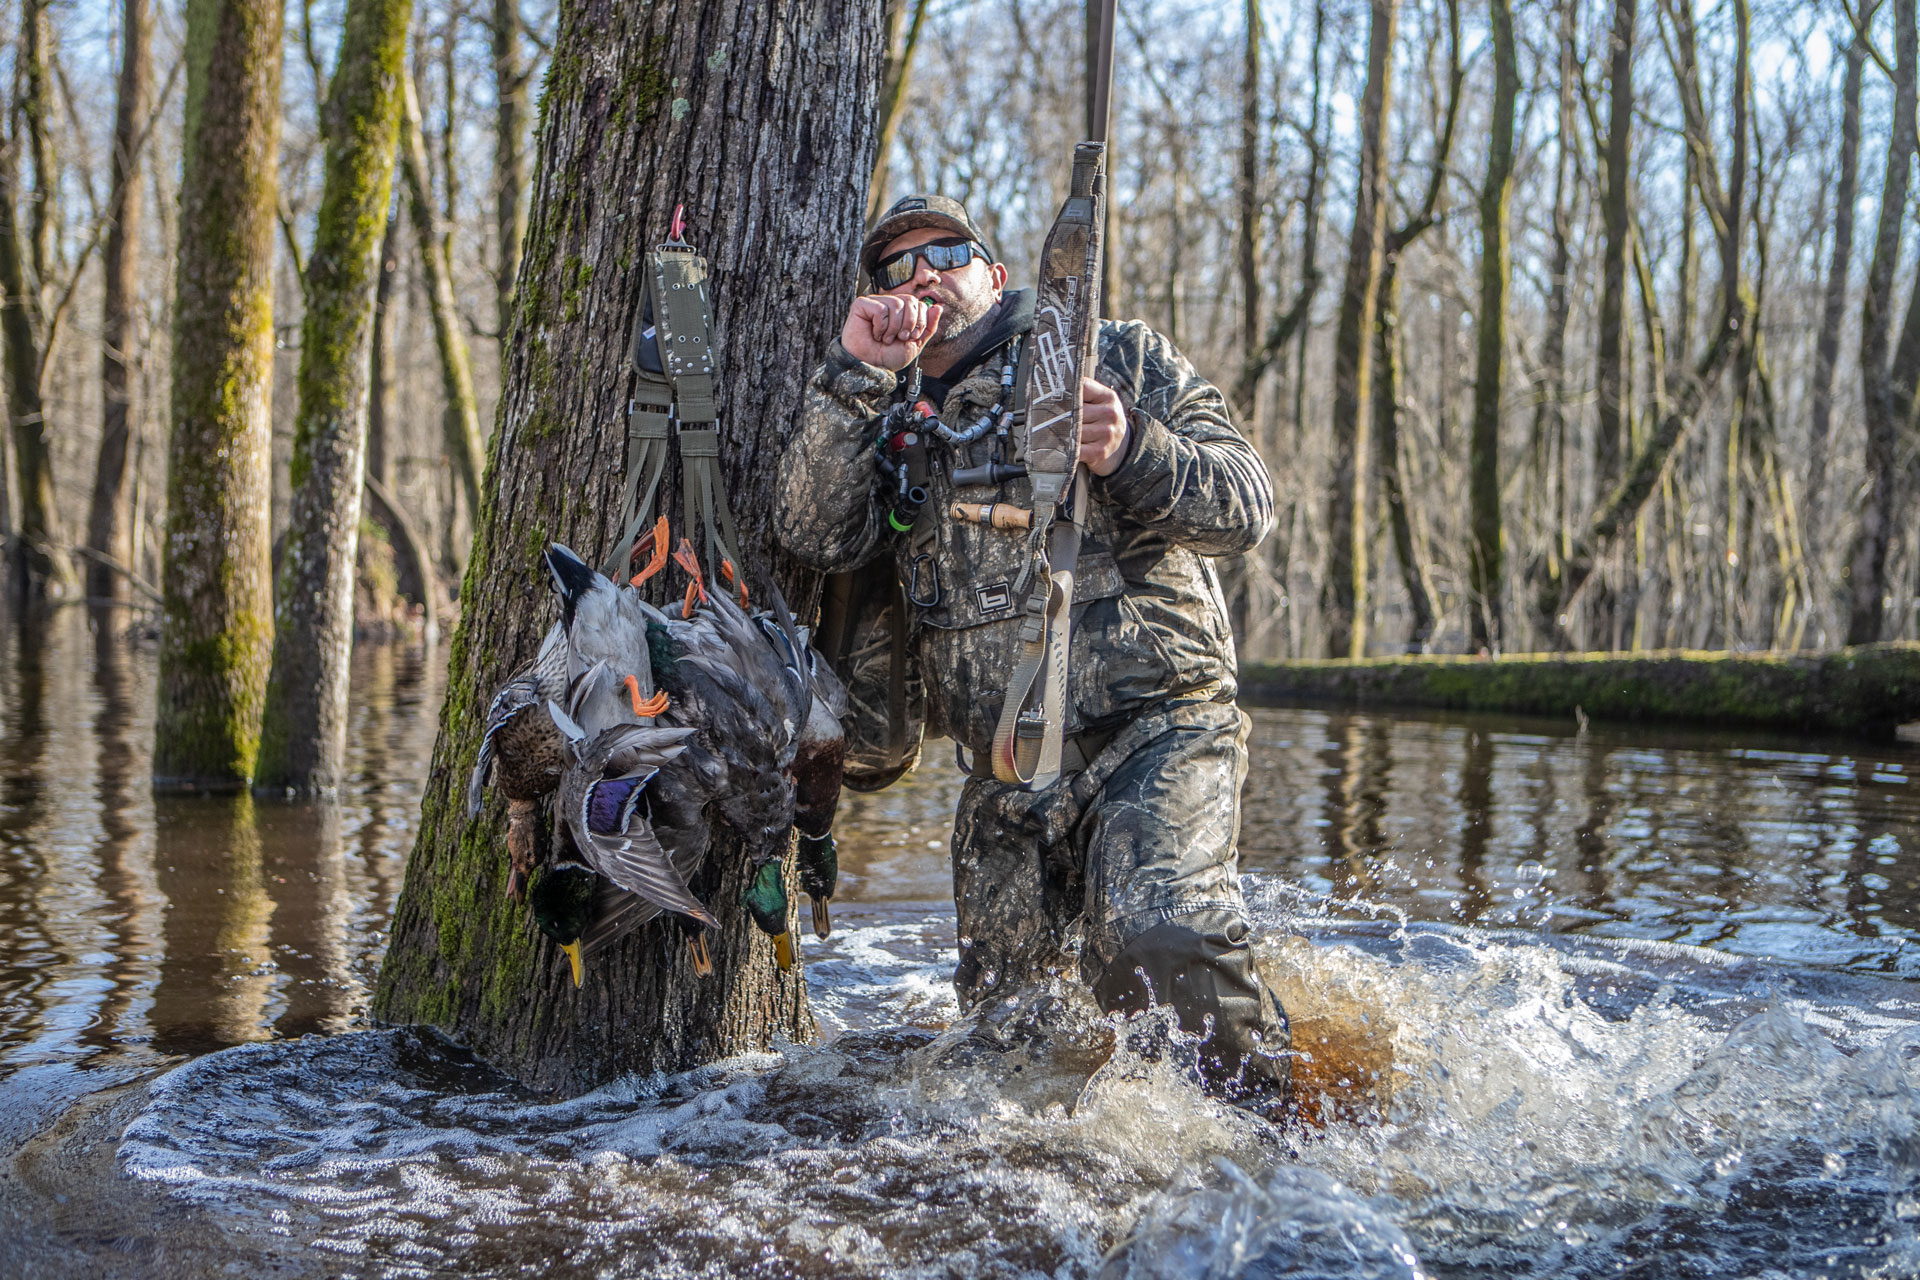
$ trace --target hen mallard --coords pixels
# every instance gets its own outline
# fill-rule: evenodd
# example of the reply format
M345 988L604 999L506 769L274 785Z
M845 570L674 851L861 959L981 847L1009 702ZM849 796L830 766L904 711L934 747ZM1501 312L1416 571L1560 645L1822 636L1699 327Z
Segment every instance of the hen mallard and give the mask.
M510 864L508 893L517 900L521 896L532 868L536 803L556 788L571 758L562 734L548 714L549 703L568 694L568 647L563 629L557 625L549 631L534 662L508 680L490 702L479 754L468 785L468 817L478 817L489 783L509 801L507 840Z

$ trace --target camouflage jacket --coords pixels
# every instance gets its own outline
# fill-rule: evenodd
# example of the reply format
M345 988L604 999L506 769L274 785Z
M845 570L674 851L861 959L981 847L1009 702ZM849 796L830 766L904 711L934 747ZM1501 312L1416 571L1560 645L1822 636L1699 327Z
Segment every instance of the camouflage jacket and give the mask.
M1126 459L1113 476L1091 478L1092 506L1079 559L1070 662L1067 734L1115 728L1157 701L1178 694L1230 698L1235 690L1235 658L1228 614L1210 557L1244 553L1258 544L1274 523L1271 481L1259 455L1230 422L1225 399L1165 339L1140 322L1102 322L1097 379L1118 392L1130 418ZM919 598L938 602L914 610L913 633L927 696L928 733L948 735L977 754L990 745L1019 646L1021 603L1013 592L1026 561L1027 536L951 518L953 501L1031 504L1025 477L996 486L953 484L953 470L989 461L993 437L958 446L932 441L926 514L917 536L891 530L875 461L875 416L895 397L896 375L854 359L837 341L808 384L803 422L782 458L775 517L779 540L795 557L826 573L854 569L889 551L896 556L902 583L918 582ZM1000 397L1005 351L982 358L947 394L940 419L957 430L972 424Z

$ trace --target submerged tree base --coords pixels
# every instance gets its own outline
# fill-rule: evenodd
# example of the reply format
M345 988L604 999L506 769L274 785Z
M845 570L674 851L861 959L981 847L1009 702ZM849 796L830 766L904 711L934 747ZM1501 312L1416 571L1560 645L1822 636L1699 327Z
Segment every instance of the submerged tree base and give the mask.
M1627 655L1609 653L1513 655L1497 659L1462 656L1424 656L1243 665L1240 671L1241 698L1253 703L1326 703L1347 706L1396 706L1637 721L1688 722L1889 737L1903 723L1920 719L1920 644L1906 642L1858 646L1825 653L1657 651Z

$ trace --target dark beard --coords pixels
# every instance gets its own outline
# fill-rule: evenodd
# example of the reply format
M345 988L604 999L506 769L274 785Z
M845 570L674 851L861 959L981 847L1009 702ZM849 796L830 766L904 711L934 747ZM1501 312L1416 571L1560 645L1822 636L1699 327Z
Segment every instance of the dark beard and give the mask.
M970 306L963 310L959 302L946 309L932 339L922 353L922 358L931 357L936 361L957 359L968 354L1000 304L989 295L983 294L976 306Z

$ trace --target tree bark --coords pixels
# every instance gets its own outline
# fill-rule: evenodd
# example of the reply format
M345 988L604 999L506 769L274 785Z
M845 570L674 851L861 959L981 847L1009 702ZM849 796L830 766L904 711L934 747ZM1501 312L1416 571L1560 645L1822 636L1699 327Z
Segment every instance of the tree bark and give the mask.
M1391 100L1392 55L1399 0L1371 0L1368 71L1361 116L1361 154L1348 259L1336 338L1331 439L1334 464L1327 510L1328 557L1323 587L1323 613L1328 656L1364 656L1366 650L1370 499L1369 471L1370 433L1369 393L1378 279L1384 241L1385 163Z
M491 32L496 101L495 126L495 195L498 256L495 270L497 334L504 353L512 315L512 300L526 227L525 123L528 77L521 45L523 32L518 0L494 0Z
M444 242L435 229L436 218L416 90L410 76L403 83L400 156L421 265L426 284L445 401L443 420L444 445L453 461L472 524L478 529L481 507L480 488L485 462L486 442L480 431L469 349L456 306Z
M1510 274L1508 231L1508 207L1512 186L1515 111L1519 76L1510 0L1489 0L1496 80L1487 172L1479 203L1482 243L1473 419L1469 450L1471 649L1498 652L1502 645L1503 583L1498 455L1502 381Z
M400 220L397 210L389 209L380 252L370 342L368 383L366 473L387 490L394 485L393 395L394 383L390 332L392 297L398 267Z
M1632 231L1630 218L1634 59L1637 18L1637 0L1616 0L1610 43L1609 98L1602 204L1603 240L1601 259L1602 290L1596 324L1596 420L1592 467L1595 499L1607 493L1618 483L1630 409L1630 355L1626 316L1626 269ZM1614 612L1611 590L1593 604L1593 634L1603 638L1599 647L1611 647Z
M1240 121L1236 191L1237 217L1235 259L1241 287L1241 352L1243 368L1252 367L1260 355L1263 285L1260 273L1259 243L1263 217L1259 163L1261 84L1261 39L1263 28L1260 0L1244 0L1244 33L1240 98ZM1237 396L1237 408L1244 422L1253 423L1256 412L1256 395Z
M1399 412L1401 365L1399 356L1397 255L1389 254L1383 258L1375 336L1374 369L1372 374L1374 427L1377 457L1392 540L1408 599L1411 617L1406 652L1423 653L1435 628L1434 610L1414 539L1407 492L1400 463Z
M1916 149L1916 28L1916 0L1894 0L1895 72L1892 128L1875 240L1862 303L1861 369L1866 429L1866 467L1869 489L1860 517L1850 562L1850 616L1846 642L1856 644L1879 640L1883 628L1887 557L1895 530L1895 501L1899 478L1895 461L1901 431L1908 426L1912 371L1897 371L1889 360L1894 320L1894 275L1900 259L1912 162ZM1901 375L1905 378L1907 405L1899 392Z
M1834 197L1833 244L1818 335L1811 391L1812 404L1808 443L1808 467L1803 501L1805 528L1818 529L1824 489L1833 402L1833 388L1848 295L1857 197L1860 141L1860 114L1867 49L1865 37L1857 33L1847 52L1842 94L1842 124L1838 171ZM1860 16L1863 27L1870 22L1879 0L1869 0Z
M16 78L22 89L14 113L16 133L0 162L0 341L4 341L7 400L14 459L17 535L7 562L21 583L34 594L63 589L73 578L56 499L50 441L44 412L43 385L48 329L42 298L51 254L53 161L46 123L51 108L47 59L47 3L33 0L23 6ZM33 177L25 244L18 229L20 130L32 159Z
M721 827L708 865L693 885L724 926L713 939L714 977L694 979L672 923L648 924L594 963L584 987L574 989L565 962L505 893L506 867L499 805L469 823L463 797L491 691L533 655L552 615L537 552L555 538L594 558L615 535L630 377L624 368L646 250L662 238L675 203L687 205L691 238L711 256L725 473L749 563L770 565L774 460L795 425L808 368L838 330L850 294L863 213L858 175L869 172L882 48L872 0L804 0L775 7L733 0L691 2L562 7L542 117L530 223L489 476L452 649L439 744L373 1007L385 1020L433 1023L536 1089L579 1091L628 1071L674 1070L811 1032L800 976L777 974L768 940L749 924L740 900L746 877L738 843ZM809 605L815 583L791 568L779 575L796 605ZM766 272L767 261L808 261L806 273Z
M151 20L147 0L123 0L123 48L110 167L109 225L102 262L103 292L101 336L103 423L90 508L88 546L125 566L133 566L132 514L125 480L131 433L129 374L133 307L138 293L141 190L137 150L151 83ZM88 596L123 601L130 588L125 576L100 563L90 562L85 576Z
M269 528L273 267L282 47L282 7L278 0L190 0L187 10L187 76L172 367L168 494L154 774L157 788L233 789L246 785L253 768L271 653L272 611Z
M1572 310L1572 269L1574 172L1578 143L1574 78L1578 75L1576 36L1578 29L1577 0L1558 0L1559 28L1557 44L1558 71L1556 161L1552 221L1550 278L1541 359L1544 380L1530 433L1530 463L1537 493L1542 501L1545 538L1536 553L1551 564L1564 556L1570 510L1567 500L1566 435L1566 346Z
M906 105L912 65L929 7L929 0L884 0L885 61L878 103L878 138L871 168L866 204L866 219L869 224L876 220L885 207L891 150ZM912 6L911 18L906 17L909 1Z
M1384 242L1376 302L1372 380L1375 450L1392 540L1412 616L1406 648L1409 653L1423 652L1436 625L1431 598L1417 554L1407 493L1400 464L1399 409L1401 386L1398 263L1405 250L1440 219L1439 204L1456 133L1464 79L1458 0L1449 0L1446 6L1449 40L1447 95L1442 121L1437 126L1424 201L1405 224L1391 232Z
M311 794L337 790L345 771L349 665L353 634L354 584L364 469L369 366L375 293L394 168L406 41L413 0L347 0L336 69L326 95L327 141L321 202L304 284L305 310L297 385L299 397L290 467L291 506L276 598L274 648L255 783L259 788Z

